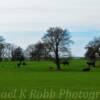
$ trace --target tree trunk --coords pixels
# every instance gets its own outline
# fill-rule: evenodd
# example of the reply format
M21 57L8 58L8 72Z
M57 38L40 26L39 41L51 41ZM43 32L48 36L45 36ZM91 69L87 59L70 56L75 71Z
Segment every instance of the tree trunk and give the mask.
M58 52L55 53L56 58L56 62L57 70L61 70L60 66L60 62Z

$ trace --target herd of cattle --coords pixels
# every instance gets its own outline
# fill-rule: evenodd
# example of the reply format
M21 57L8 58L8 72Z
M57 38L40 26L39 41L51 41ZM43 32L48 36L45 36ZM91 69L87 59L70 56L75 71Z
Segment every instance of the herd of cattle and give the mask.
M90 71L91 69L91 67L96 67L95 64L95 62L86 62L87 64L87 68L84 68L83 71ZM19 67L22 65L26 66L24 65L26 65L25 59L21 58L20 58L18 63L17 64L18 68ZM64 65L65 67L65 65L69 66L70 65L70 61L66 61L68 60L64 61L66 60L59 62ZM54 68L52 67L48 68L51 70Z

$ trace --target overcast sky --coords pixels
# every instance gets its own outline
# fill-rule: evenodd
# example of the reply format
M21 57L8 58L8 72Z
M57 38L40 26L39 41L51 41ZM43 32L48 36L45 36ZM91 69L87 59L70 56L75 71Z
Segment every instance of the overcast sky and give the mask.
M100 0L1 0L0 3L0 35L4 36L7 42L12 42L23 47L24 48L28 46L29 44L37 42L43 35L47 29L51 26L59 26L63 28L67 28L71 32L72 38L74 41L75 42L73 46L72 47L73 55L76 56L83 56L85 51L84 48L88 41L93 39L93 37L98 36L100 36Z

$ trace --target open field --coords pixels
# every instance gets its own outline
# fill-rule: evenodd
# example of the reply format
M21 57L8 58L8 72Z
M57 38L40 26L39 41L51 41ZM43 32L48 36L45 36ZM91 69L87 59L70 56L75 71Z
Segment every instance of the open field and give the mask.
M19 68L16 66L16 62L0 62L0 100L100 100L100 70L99 68L93 69L89 72L82 72L82 70L86 65L85 60L73 60L70 66L63 66L62 64L62 69L63 67L64 71L50 71L48 70L50 66L56 67L55 66L52 62L47 61L35 62L28 61L26 66L21 66L23 67Z

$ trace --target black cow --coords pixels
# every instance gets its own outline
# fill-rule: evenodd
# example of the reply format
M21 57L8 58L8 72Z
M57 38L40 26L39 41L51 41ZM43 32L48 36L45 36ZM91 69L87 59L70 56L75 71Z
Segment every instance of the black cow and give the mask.
M25 61L25 57L24 56L20 56L18 60L20 62L16 64L18 65L16 66L20 67L22 65L26 65Z
M63 66L68 65L69 67L70 63L69 61L63 61L62 64L65 65Z
M89 67L94 66L92 67L96 67L95 64L95 62L87 62L87 64Z
M90 71L90 68L86 68L84 69L82 70L84 71Z

